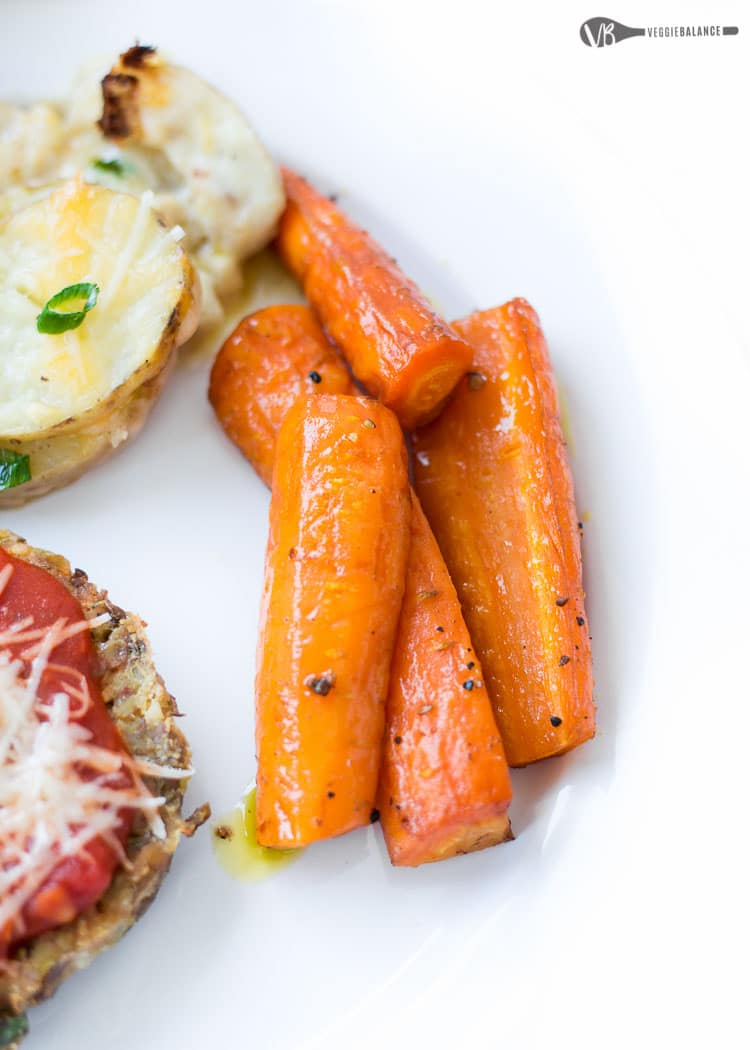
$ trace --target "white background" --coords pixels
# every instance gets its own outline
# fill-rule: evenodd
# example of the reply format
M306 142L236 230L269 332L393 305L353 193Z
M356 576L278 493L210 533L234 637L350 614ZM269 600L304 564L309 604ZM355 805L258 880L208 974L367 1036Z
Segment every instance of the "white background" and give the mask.
M269 883L245 887L228 881L213 863L206 833L183 847L159 900L124 942L35 1013L29 1050L217 1046L231 1048L494 1047L746 1046L748 898L746 761L750 587L747 532L749 355L747 106L750 29L747 5L732 3L554 4L342 2L69 3L0 1L0 94L6 98L61 94L79 59L141 41L159 44L239 99L276 155L343 193L342 202L383 238L451 315L524 293L542 316L571 415L573 460L581 508L589 512L585 550L601 727L597 740L581 753L518 776L514 845L419 872L393 872L373 829L318 848ZM205 400L205 361L179 373L139 441L73 487L0 519L36 544L60 550L149 620L159 667L181 703L198 770L190 796L226 809L253 775L250 686L267 496L215 426ZM630 40L605 50L586 49L577 34L582 21L600 13L631 25L717 22L741 27L738 38Z

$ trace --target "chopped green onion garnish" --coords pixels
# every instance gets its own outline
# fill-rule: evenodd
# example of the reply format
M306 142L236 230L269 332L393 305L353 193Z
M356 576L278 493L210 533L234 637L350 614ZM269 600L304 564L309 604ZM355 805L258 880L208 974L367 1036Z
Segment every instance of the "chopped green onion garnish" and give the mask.
M92 167L98 170L122 177L126 175L131 169L129 164L117 158L106 159L102 158L95 158L92 163Z
M0 1016L0 1047L4 1047L9 1044L19 1040L28 1033L29 1028L27 1018L25 1014L15 1015L4 1014Z
M32 479L28 454L21 454L5 449L0 449L0 491L20 485Z
M86 282L68 286L50 298L37 318L37 328L40 333L49 334L58 334L80 327L87 313L98 303L99 287L93 283Z

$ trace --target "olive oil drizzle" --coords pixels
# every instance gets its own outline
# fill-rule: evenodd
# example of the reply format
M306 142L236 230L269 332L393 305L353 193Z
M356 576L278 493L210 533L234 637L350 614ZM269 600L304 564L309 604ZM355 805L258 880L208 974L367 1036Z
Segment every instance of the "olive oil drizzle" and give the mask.
M242 800L213 824L211 840L214 854L221 867L232 877L241 881L258 882L265 880L293 862L303 851L298 849L280 850L258 845L256 834L256 789L252 788L243 796Z
M200 327L196 334L180 349L180 362L194 365L214 356L224 341L232 332L240 320L249 314L267 306L279 303L304 303L305 299L299 286L271 249L267 248L242 264L242 287L223 303L224 317L220 322Z

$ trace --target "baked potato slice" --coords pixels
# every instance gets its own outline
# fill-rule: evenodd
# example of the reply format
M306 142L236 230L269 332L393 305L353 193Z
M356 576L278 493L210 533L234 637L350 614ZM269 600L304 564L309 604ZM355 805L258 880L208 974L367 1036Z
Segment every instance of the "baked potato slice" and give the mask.
M126 179L148 169L149 184L156 192L155 208L170 223L179 223L186 231L186 245L200 274L205 296L203 321L219 321L224 313L220 302L238 290L241 283L240 262L262 249L274 235L285 201L280 172L242 111L218 90L191 71L167 61L152 47L136 46L123 53L101 84L103 98L97 124L110 150L125 163ZM75 126L77 108L74 101L68 120Z
M136 194L147 188L154 191L154 209L170 225L179 224L185 231L184 244L200 276L203 292L201 325L215 324L223 319L226 303L240 290L242 281L241 263L264 247L275 234L285 201L279 170L247 118L234 103L196 73L172 63L153 47L135 46L122 54L102 80L105 67L88 62L75 79L63 117L69 140L54 164L55 177L70 177L80 171L88 181Z
M187 253L152 211L150 193L135 197L75 179L39 201L8 215L0 224L0 451L29 457L31 481L0 490L0 507L16 506L71 481L139 431L166 378L176 350L196 329L200 310L200 285ZM38 319L46 304L62 290L78 284L98 286L98 299L79 325L57 334L38 330Z
M67 140L64 118L58 109L49 103L36 103L29 106L18 106L0 100L0 188L34 183L49 176L57 159L65 148Z

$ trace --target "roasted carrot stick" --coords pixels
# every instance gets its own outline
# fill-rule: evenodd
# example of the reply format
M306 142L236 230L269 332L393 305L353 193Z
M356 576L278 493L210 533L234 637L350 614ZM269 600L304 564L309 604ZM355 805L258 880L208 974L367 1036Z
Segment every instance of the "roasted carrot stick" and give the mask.
M386 740L378 794L380 819L391 860L395 865L413 866L490 846L513 837L507 812L511 797L509 771L484 682L480 660L473 648L454 586L417 497L413 495L410 550L405 593L392 665L386 713Z
M270 486L274 463L277 432L286 413L298 396L306 392L357 394L356 389L340 356L327 340L312 312L304 304L272 305L241 320L219 351L211 371L209 398L226 433L240 449L266 484Z
M256 680L257 836L260 844L279 848L300 847L368 823L374 808L382 749L386 695L391 657L403 592L409 537L409 490L405 452L400 428L394 415L378 403L362 397L325 395L300 397L287 414L279 432L273 482Z
M288 200L276 243L282 259L302 283L306 295L328 333L346 357L357 379L395 413L408 430L435 416L462 375L471 367L471 349L452 327L437 315L415 284L404 275L393 260L370 236L351 222L338 207L293 172L282 171Z
M264 482L270 486L275 462L278 433L288 410L298 397L305 394L339 393L357 395L358 391L341 356L329 342L309 307L297 304L271 306L250 315L241 321L218 352L211 373L209 397L224 430L240 449Z
M510 766L520 766L567 751L594 736L595 726L591 656L582 582L580 541L572 480L559 419L558 402L550 360L536 313L527 302L518 298L498 308L472 315L456 325L474 349L474 371L462 382L441 417L415 435L415 485L455 583L472 638L479 653Z

